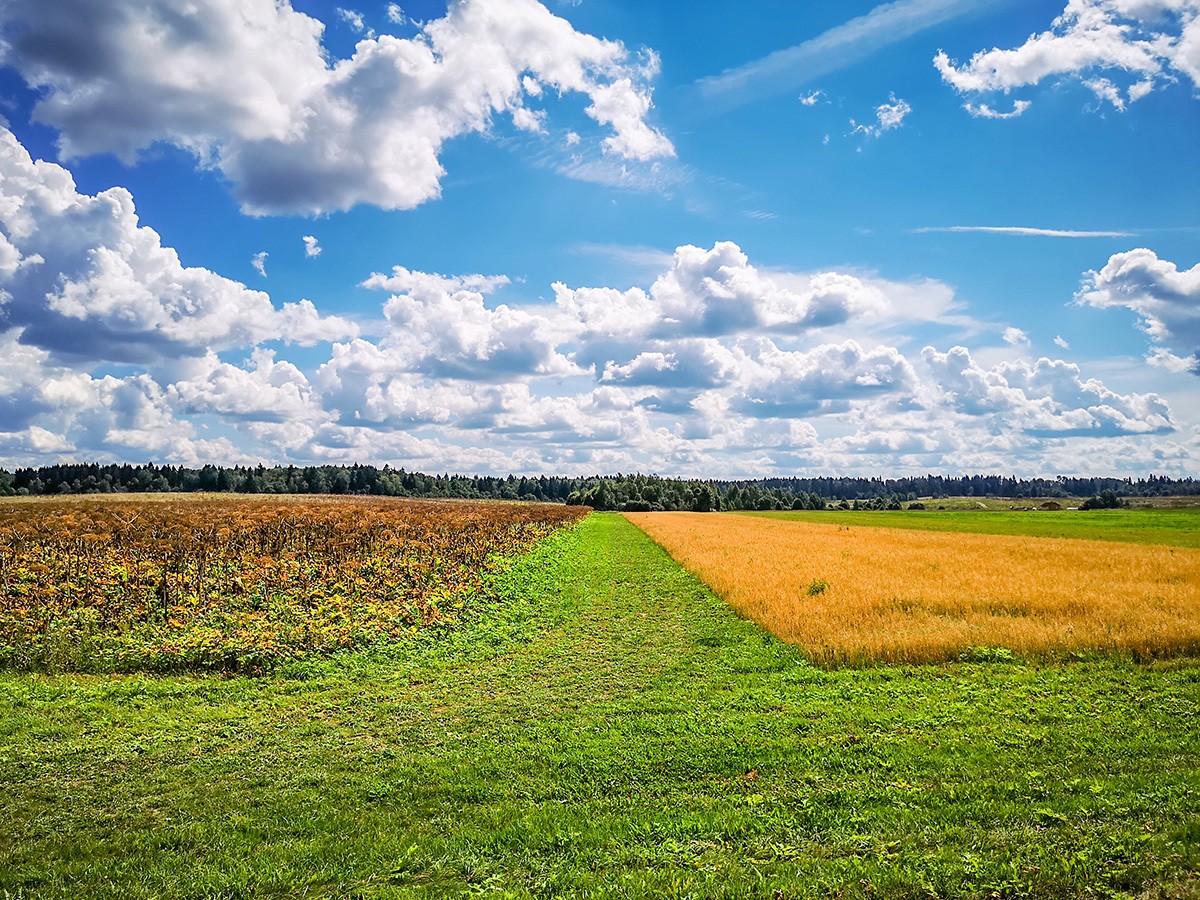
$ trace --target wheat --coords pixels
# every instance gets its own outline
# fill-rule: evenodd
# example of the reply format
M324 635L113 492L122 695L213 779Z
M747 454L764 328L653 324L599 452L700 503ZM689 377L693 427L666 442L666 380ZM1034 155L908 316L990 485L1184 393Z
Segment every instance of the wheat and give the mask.
M1200 550L1080 540L930 532L779 520L723 514L631 514L627 517L737 610L823 664L944 661L959 658L972 648L1003 647L1018 653L1054 655L1086 650L1121 651L1150 657L1200 650Z

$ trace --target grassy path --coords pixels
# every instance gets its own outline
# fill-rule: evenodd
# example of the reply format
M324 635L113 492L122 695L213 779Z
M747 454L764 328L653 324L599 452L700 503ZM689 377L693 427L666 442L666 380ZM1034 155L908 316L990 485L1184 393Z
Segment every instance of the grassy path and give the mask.
M523 560L500 588L505 602L488 619L397 659L353 657L268 680L0 676L0 897L428 897L465 895L553 897L1053 896L1141 894L1195 897L1200 859L1200 665L1159 670L1107 662L1045 668L1005 665L823 672L729 610L622 517L598 515Z

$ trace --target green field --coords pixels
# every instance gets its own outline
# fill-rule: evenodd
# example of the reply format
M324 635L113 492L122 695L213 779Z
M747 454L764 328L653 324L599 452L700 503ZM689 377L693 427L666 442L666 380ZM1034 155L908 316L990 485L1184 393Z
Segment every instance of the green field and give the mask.
M1068 538L1200 548L1200 509L1142 509L1075 511L1006 511L952 509L928 509L924 510L882 511L814 511L746 512L741 514L812 522L939 531Z
M1180 660L1154 667L1111 659L1050 666L1005 663L824 672L728 609L625 519L599 514L545 543L501 579L499 605L455 634L407 648L404 658L361 654L306 664L272 678L0 675L0 895L8 897L634 897L1200 897L1200 660Z

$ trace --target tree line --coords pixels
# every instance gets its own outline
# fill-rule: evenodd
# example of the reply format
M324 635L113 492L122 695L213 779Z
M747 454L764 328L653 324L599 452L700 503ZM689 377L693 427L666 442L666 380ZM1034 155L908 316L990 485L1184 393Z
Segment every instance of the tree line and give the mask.
M493 476L435 475L367 465L190 467L92 463L0 470L0 495L90 494L120 492L232 492L256 494L360 494L424 498L492 499L554 502L625 511L861 508L886 509L927 497L977 496L1017 499L1027 497L1138 497L1200 494L1200 481L1152 475L1145 479L1085 478L1024 479L995 475L952 476L930 475L894 479L834 477L727 480L674 479L648 475L500 477Z

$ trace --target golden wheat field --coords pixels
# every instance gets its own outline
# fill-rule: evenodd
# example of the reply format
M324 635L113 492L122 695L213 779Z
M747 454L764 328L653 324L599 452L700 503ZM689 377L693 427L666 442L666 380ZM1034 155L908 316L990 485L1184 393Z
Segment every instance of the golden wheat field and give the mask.
M736 610L784 640L802 647L815 662L831 665L871 662L928 662L958 659L973 649L1002 647L1026 655L1051 655L1090 650L1125 651L1149 657L1200 651L1200 550L1080 540L911 531L705 513L626 514L677 561L698 576Z

